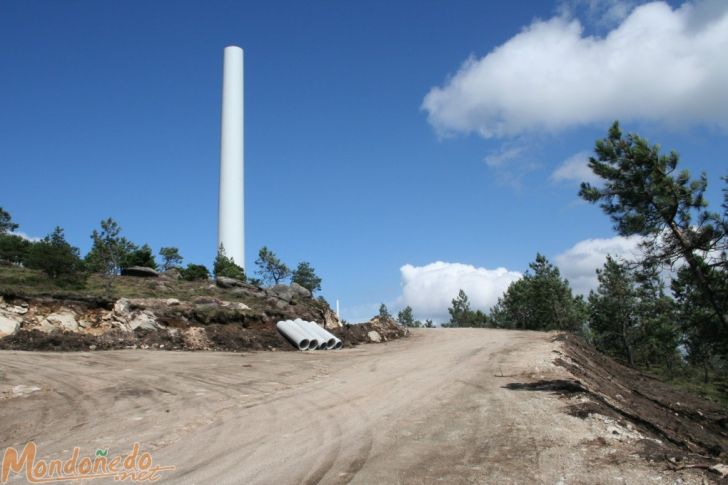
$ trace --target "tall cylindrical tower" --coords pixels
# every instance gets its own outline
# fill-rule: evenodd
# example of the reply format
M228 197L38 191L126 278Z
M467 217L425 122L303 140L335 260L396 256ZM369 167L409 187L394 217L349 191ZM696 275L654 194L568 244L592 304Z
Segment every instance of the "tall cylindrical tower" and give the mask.
M244 147L243 52L242 48L235 46L227 46L224 51L221 128L220 177L219 198L218 247L223 246L227 256L231 257L236 264L244 268Z

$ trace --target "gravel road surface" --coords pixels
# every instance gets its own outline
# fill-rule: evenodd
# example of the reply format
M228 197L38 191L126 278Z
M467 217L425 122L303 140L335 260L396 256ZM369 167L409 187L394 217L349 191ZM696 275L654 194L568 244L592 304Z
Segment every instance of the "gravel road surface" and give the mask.
M564 412L574 398L541 391L509 389L508 384L569 377L564 369L551 364L560 347L553 334L479 329L419 329L406 339L333 352L265 352L247 353L146 351L140 350L63 353L0 351L0 450L35 440L41 458L64 458L75 445L91 456L96 449L109 449L110 455L126 451L136 441L152 454L156 464L176 466L176 470L163 473L159 483L202 484L270 484L325 483L392 484L447 483L666 483L699 481L699 476L670 471L658 463L652 464L637 454L640 437L600 416L579 419ZM25 482L17 476L10 483Z

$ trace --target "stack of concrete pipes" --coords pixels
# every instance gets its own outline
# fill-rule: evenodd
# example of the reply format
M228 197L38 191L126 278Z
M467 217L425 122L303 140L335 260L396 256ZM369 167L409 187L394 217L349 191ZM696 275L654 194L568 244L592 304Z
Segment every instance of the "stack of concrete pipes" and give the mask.
M340 349L343 344L341 340L316 323L300 319L292 320L278 321L277 326L278 330L295 346L300 350L323 350Z

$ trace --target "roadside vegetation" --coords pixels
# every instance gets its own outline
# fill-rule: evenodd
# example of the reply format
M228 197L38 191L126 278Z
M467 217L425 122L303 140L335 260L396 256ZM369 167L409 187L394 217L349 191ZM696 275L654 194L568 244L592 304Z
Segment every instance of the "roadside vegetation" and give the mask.
M267 247L261 248L256 264L258 278L248 278L242 268L226 255L224 247L218 249L211 272L204 264L190 263L183 267L184 258L176 246L162 246L156 256L148 244L138 245L123 236L121 226L112 218L102 220L99 227L91 232L92 247L83 258L79 249L68 242L61 227L57 227L40 241L33 241L14 233L19 227L9 212L0 207L0 292L31 295L70 294L109 298L132 297L189 297L206 294L200 283L215 277L231 278L261 287L265 284L297 283L313 293L320 290L322 281L309 262L301 262L293 272ZM123 276L133 268L146 268L164 273L175 281L174 288L154 280L141 280Z
M574 295L569 283L546 257L538 253L523 277L512 284L488 313L472 308L468 295L462 290L452 299L447 327L483 327L508 329L569 331L582 336L598 350L628 365L728 405L728 186L723 188L724 198L720 211L712 211L705 198L708 181L705 173L696 178L680 168L677 152L665 153L636 134L625 135L615 121L605 138L598 140L588 166L601 180L596 184L582 183L578 196L590 203L598 204L612 222L618 235L642 237L642 256L633 260L623 260L611 255L597 272L598 287L586 297ZM108 217L91 233L92 247L85 256L66 240L63 228L57 227L40 241L31 241L14 233L19 226L7 211L0 207L0 292L33 295L75 294L103 298L136 297L169 297L187 299L219 291L212 285L200 285L211 277L232 278L258 286L296 283L314 293L321 290L321 280L309 262L302 261L293 270L268 247L260 248L253 279L219 248L211 271L202 264L191 263L183 266L183 257L175 246L162 247L156 256L149 244L135 244L124 237L119 223ZM125 272L134 267L150 268L171 274L174 285L153 279L125 278ZM432 320L417 321L410 306L397 312L396 321L406 327L434 327ZM385 320L396 319L382 303L378 318Z
M443 327L482 327L531 330L565 330L581 335L600 351L631 367L642 370L685 389L728 405L728 185L723 188L724 199L720 211L711 211L704 196L708 183L705 173L694 179L687 170L680 170L678 153L661 154L659 145L651 145L637 134L624 135L616 121L609 130L607 137L596 142L595 156L589 159L589 167L602 180L596 184L582 183L579 194L585 201L598 204L613 223L618 235L642 237L642 257L627 261L611 255L597 272L599 285L585 298L573 294L568 282L543 255L537 254L523 278L511 284L489 313L471 309L468 296L462 289L449 307L450 319ZM411 307L399 313L400 324L418 326L411 316Z

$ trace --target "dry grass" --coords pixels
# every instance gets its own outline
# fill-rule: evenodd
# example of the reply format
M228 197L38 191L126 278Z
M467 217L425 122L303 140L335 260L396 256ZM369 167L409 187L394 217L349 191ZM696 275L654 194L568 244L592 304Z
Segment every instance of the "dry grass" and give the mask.
M213 280L193 281L174 280L166 278L145 278L125 276L113 276L110 292L107 286L108 278L98 274L91 274L82 283L61 283L55 282L39 271L13 266L0 266L0 295L8 295L34 297L47 297L63 299L83 299L94 298L114 300L121 298L175 298L185 302L200 297L207 297L242 302L254 309L262 307L260 299L244 295L238 295L226 290L216 287Z

